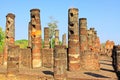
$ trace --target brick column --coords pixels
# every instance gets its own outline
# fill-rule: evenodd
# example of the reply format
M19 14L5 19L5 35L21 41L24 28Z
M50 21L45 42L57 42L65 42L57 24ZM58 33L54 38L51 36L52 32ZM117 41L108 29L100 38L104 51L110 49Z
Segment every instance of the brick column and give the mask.
M79 22L80 36L80 51L83 52L87 50L88 50L88 46L87 33L87 19L85 18L81 18L80 17Z
M6 20L6 25L5 36L5 40L4 53L4 63L6 66L7 62L7 57L8 51L7 53L8 49L8 45L14 45L15 39L15 15L11 13L9 13L8 15L7 13Z
M59 45L59 30L55 30L55 45Z
M92 34L91 30L87 30L88 37L87 35L88 43L88 50L92 51Z
M55 45L54 56L54 76L55 80L66 80L66 75L67 61L67 51L66 46L57 45L56 47Z
M49 39L49 29L50 28L46 27L44 29L44 48L50 49L48 48L50 48Z
M78 19L78 9L76 8L70 8L68 12L68 59L69 63L68 61L68 67L69 71L75 71L80 69L80 63L79 65L80 61L79 46L79 34Z
M31 48L32 46L31 35L32 25L31 27L31 22L29 22L28 29L28 47Z
M40 15L40 10L38 9L32 9L31 11L30 9L31 15L31 26L32 30L31 28L31 34L32 48L32 66L33 68L37 68L42 66L41 52L42 43L41 45L42 41L41 36L41 28Z
M63 34L62 39L62 45L66 46L66 34Z

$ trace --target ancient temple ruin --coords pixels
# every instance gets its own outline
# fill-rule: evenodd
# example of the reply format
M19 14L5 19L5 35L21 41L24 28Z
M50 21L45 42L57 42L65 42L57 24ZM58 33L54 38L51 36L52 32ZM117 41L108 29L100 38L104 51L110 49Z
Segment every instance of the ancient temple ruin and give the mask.
M93 28L88 29L87 26L87 18L79 18L79 10L76 8L70 8L68 11L68 47L66 38L67 40L66 34L63 34L62 39L62 44L60 44L59 31L57 28L55 31L55 46L54 48L50 48L50 46L49 27L44 27L44 44L42 48L42 32L41 27L40 10L38 9L31 9L30 12L30 21L28 24L28 46L26 49L22 49L17 45L13 44L15 43L15 15L11 13L9 13L6 17L6 31L4 53L4 65L7 66L7 75L11 74L16 75L21 73L21 71L28 70L28 72L32 72L36 71L37 75L41 72L45 73L47 75L46 79L42 79L45 80L75 80L75 76L74 78L68 75L73 73L73 77L77 72L90 71L100 71L99 55L103 52L101 51L107 51L105 52L109 51L113 58L114 60L113 62L115 67L117 64L117 70L119 70L119 63L115 63L116 58L117 56L117 61L119 61L119 50L120 50L119 46L114 46L114 49L112 50L114 44L114 43L110 42L112 43L107 42L106 45L106 49L108 50L102 50L100 43L100 40L96 30ZM48 76L49 73L52 76ZM88 79L84 78L82 79L86 80ZM46 76L46 75L41 75L43 76L41 77ZM112 51L114 55L112 55Z

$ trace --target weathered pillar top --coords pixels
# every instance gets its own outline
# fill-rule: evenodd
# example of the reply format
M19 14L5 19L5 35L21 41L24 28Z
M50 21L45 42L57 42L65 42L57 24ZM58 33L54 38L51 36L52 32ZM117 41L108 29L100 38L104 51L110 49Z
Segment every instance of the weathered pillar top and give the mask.
M94 28L90 28L90 30L94 31L96 29Z
M78 11L80 9L76 8L69 8L69 10L67 11L74 10Z
M81 18L78 20L87 20L87 18Z
M44 27L44 29L49 29L49 27Z
M31 9L30 12L36 11L40 12L40 9L36 9L38 8L34 9Z
M5 16L8 17L9 17L13 19L15 18L15 15L13 13L9 13Z

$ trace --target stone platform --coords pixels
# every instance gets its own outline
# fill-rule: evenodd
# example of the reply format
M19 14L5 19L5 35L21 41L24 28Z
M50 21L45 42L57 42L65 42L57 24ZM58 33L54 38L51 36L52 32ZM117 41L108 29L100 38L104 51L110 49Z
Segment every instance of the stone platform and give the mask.
M69 72L68 70L67 75L67 80L118 80L118 78L115 72L114 71L113 67L112 66L112 59L109 57L100 57L100 62L101 66L100 67L100 71L85 71ZM0 68L0 80L54 80L53 77L53 69L47 68L34 69L30 69L24 68L20 69L18 74L12 75L13 76L9 75L7 77L7 68L5 68L5 67L1 65Z

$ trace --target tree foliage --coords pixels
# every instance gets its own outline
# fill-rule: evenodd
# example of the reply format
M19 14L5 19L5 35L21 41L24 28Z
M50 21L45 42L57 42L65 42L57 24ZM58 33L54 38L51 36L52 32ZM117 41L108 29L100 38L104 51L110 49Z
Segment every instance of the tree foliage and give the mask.
M3 30L1 26L0 28L0 52L3 51L4 43L5 36L5 32Z
M20 39L22 40L17 40L16 39L15 44L20 46L20 48L27 48L28 44L28 40L24 39Z
M52 41L55 35L55 30L57 29L58 25L57 26L58 21L56 19L55 21L53 17L50 17L50 21L51 20L48 24L49 30L49 34L51 46L52 49L52 46L53 48Z

